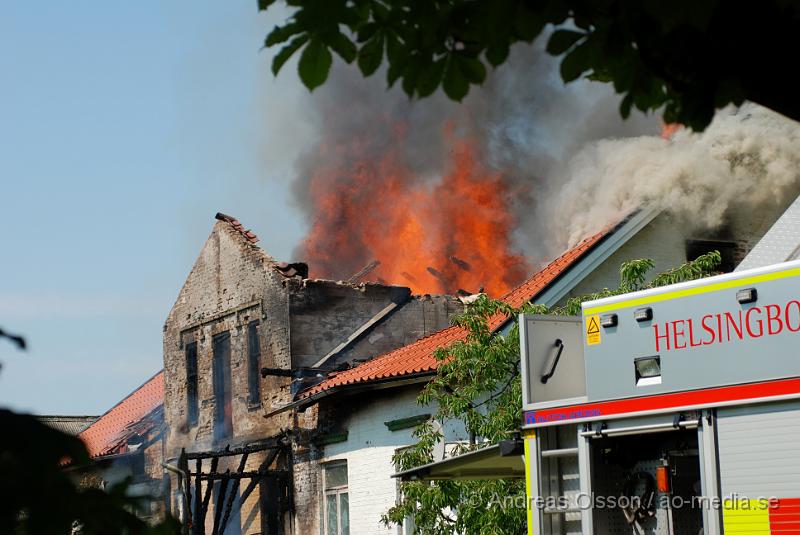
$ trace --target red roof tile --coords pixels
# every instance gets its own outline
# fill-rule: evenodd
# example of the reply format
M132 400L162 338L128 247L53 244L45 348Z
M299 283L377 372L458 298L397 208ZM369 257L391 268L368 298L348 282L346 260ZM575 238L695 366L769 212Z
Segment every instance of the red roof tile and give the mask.
M156 409L163 405L164 399L164 391L163 370L154 376L108 411L95 422L80 433L78 437L84 442L91 458L115 453L119 453L120 440L131 426L144 418Z
M259 240L256 234L248 229L246 231L244 227L235 217L218 212L214 217L218 220L226 222L236 231L242 235L250 244L255 245Z
M350 369L329 375L327 379L301 393L300 397L305 398L341 385L347 385L416 374L435 370L440 362L434 357L435 350L465 338L468 330L457 326L451 326ZM518 308L538 295L605 236L610 233L611 227L585 239L553 261L526 281L506 294L501 299L513 307ZM500 314L490 319L490 325L493 330L499 328L508 319Z

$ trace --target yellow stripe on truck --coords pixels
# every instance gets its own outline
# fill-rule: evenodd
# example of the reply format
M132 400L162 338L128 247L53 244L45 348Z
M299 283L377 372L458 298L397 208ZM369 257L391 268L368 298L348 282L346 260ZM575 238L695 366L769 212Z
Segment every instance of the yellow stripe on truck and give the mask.
M766 273L745 278L728 280L717 283L689 288L638 298L585 308L583 311L584 317L614 310L649 304L695 295L703 294L733 288L740 288L751 284L800 276L800 267L783 271L771 273Z
M724 533L727 535L770 535L770 529L769 506L758 500L739 499L741 500L725 500L723 510L723 521Z
M535 451L535 433L528 431L525 435L524 443L525 473L526 501L527 523L527 535L535 535L533 517L533 507L534 489L537 488L534 481L535 473L533 466L533 451Z

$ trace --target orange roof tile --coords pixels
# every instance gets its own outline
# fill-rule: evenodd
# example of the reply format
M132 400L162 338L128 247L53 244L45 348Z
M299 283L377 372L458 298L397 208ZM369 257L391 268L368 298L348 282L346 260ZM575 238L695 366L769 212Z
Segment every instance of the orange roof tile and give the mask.
M433 371L438 367L439 362L434 356L435 350L467 337L467 330L456 325L446 328L348 370L331 374L322 382L302 392L299 397L306 398L338 386L360 383ZM585 239L553 261L519 286L511 290L501 299L516 309L536 297L581 257L610 232L613 226ZM502 326L508 318L499 314L489 319L491 328L495 330Z
M256 234L249 229L245 229L243 225L238 220L232 216L219 212L215 215L215 219L227 222L232 228L243 236L251 245L255 245L259 240Z
M120 441L130 426L142 419L164 403L164 389L163 370L154 376L108 411L95 422L80 433L78 437L83 441L91 457L95 457L118 453Z

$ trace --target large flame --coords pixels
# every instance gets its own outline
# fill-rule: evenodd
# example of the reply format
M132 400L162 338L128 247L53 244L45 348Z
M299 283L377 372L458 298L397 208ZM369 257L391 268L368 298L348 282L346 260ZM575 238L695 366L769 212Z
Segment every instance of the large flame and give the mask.
M354 140L332 146L324 146L309 182L309 193L314 216L309 232L301 247L301 254L309 262L313 277L347 279L374 260L380 263L362 279L410 286L415 293L452 293L459 289L474 293L481 288L496 297L523 280L528 270L525 258L513 251L511 235L516 223L509 209L511 192L502 175L488 170L481 162L475 144L466 139L456 139L448 130L444 133L450 140L451 149L441 177L425 180L415 174L403 161L399 147L405 132L396 127L394 136L398 144L377 156L365 156L369 142Z

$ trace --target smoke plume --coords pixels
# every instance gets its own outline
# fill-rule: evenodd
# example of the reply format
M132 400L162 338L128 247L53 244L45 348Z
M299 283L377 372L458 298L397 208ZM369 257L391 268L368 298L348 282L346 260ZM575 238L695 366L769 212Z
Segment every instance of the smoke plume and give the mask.
M312 111L317 134L297 163L295 195L309 222L309 232L296 254L310 263L312 276L347 279L366 266L372 268L366 279L408 285L418 292L454 292L459 287L472 292L482 287L497 296L525 278L540 262L645 203L683 215L695 225L711 227L720 223L730 204L746 199L753 207L797 192L800 139L799 125L753 105L722 112L702 135L679 130L669 139L661 139L659 118L635 114L625 122L618 115L619 99L608 85L582 80L565 86L558 75L558 60L545 54L540 45L515 47L507 63L488 76L486 84L458 105L439 95L411 102L398 88L387 90L381 74L365 80L350 66L336 65L327 84L314 94Z
M797 196L800 183L800 125L762 107L747 103L738 109L726 109L719 112L710 126L700 135L679 129L667 140L649 135L627 139L607 139L588 144L556 170L548 193L548 204L540 204L540 212L553 218L565 213L570 215L564 219L566 234L560 237L571 244L596 227L598 221L611 221L645 204L671 212L700 228L714 228L722 224L729 209L754 210L780 205Z

